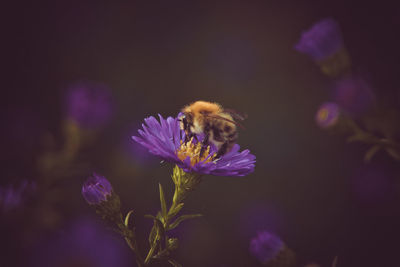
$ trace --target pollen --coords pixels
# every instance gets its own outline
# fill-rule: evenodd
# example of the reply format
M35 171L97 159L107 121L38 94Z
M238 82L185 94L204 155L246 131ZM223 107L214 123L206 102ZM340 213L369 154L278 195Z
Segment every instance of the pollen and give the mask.
M210 152L210 146L207 146L202 156L200 156L200 152L202 147L202 143L200 142L194 143L193 140L193 136L189 141L185 143L181 140L181 145L179 149L177 151L177 157L182 161L183 161L188 157L190 158L190 162L191 166L193 166L198 163L201 162L207 163L212 161L214 157L214 155L210 157L208 157Z

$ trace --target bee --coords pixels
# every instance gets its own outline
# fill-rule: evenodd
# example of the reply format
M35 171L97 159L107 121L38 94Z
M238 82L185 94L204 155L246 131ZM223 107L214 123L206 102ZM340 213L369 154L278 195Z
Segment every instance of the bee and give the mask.
M201 157L210 142L218 148L215 158L219 158L231 150L238 137L237 125L238 126L244 127L235 120L244 120L245 116L241 115L234 111L229 109L225 109L220 105L221 104L203 101L197 101L184 107L181 111L183 115L180 118L180 128L185 131L186 137L185 142L187 142L192 138L197 139L197 134L204 134L204 138L202 142L202 147L200 153Z

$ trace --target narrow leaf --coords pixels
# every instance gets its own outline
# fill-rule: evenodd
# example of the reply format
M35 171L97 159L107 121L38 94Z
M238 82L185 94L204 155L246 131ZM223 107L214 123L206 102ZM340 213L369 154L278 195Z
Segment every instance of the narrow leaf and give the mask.
M152 220L158 219L154 216L149 214L144 215L145 218L154 219Z
M175 228L183 221L188 219L197 218L203 216L202 214L193 214L191 215L183 215L177 218L174 222L169 225L168 230L174 229Z
M366 153L364 157L364 161L367 162L369 162L373 157L381 148L381 146L379 145L375 145L371 147Z
M133 210L130 210L127 214L124 221L125 226L127 226L128 227L130 215L133 213Z
M395 159L398 160L400 160L400 155L398 151L390 147L386 147L386 149L387 153Z
M356 134L355 134L351 136L346 139L347 142L349 143L358 141L362 141L363 140L363 136Z
M179 211L183 208L184 204L185 203L181 203L177 205L174 209L169 212L169 216L173 217L179 213Z
M168 260L168 262L174 267L181 267L183 266L176 261L172 259Z
M164 217L165 218L167 214L167 206L166 204L164 192L160 183L159 183L160 199L161 207L162 217Z
M154 224L149 235L149 239L148 240L151 247L154 242L156 236L157 230L156 224L154 220Z

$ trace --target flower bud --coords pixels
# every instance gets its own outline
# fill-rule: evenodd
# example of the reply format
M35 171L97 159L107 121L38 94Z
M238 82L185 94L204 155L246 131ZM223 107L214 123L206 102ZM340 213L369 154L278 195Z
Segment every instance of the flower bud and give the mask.
M261 263L265 264L274 259L284 247L284 243L278 236L266 231L262 231L264 232L259 232L257 236L251 240L250 245L250 251L252 255L258 259Z
M168 249L172 251L172 250L176 250L178 247L179 246L179 242L177 238L169 238L168 241L167 245Z
M340 114L340 110L337 104L332 102L328 102L321 105L316 114L315 120L320 127L325 129L334 126L338 122Z
M89 204L94 205L98 205L105 201L111 196L112 192L112 187L110 183L105 177L98 175L95 173L93 173L93 176L90 176L83 185L82 188L82 194L85 199Z

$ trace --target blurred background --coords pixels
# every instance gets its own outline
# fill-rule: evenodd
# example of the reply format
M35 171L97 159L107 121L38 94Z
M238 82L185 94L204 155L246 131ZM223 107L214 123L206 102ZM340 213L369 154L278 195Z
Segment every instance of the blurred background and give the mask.
M153 214L159 209L158 183L162 183L168 199L172 199L173 185L170 178L172 166L149 154L131 140L145 118L152 115L175 116L184 105L196 100L216 101L224 106L248 114L238 141L243 149L248 148L257 157L256 172L246 177L204 177L203 182L188 198L183 213L203 213L203 218L183 222L175 233L181 241L176 257L184 266L260 266L249 252L249 240L262 230L274 232L296 253L299 266L313 262L330 267L334 257L338 256L338 266L397 266L400 235L400 164L381 152L368 165L362 160L367 146L360 144L346 144L344 136L329 135L316 125L314 117L320 103L331 100L332 79L325 77L311 59L293 49L303 31L325 17L333 17L339 24L354 68L367 76L377 98L383 105L398 108L400 101L398 76L400 67L399 10L392 2L340 1L319 2L237 1L200 2L188 1L121 1L117 3L72 1L24 2L5 5L2 9L2 53L3 71L1 105L1 187L4 194L0 220L1 232L0 266L135 266L134 258L122 238L101 221L80 194L82 183L94 171L107 177L121 198L124 213L132 208L140 245L147 249L147 235L153 223L142 215ZM71 122L71 103L77 98L96 103L77 108L79 113L86 108L90 114ZM23 197L9 196L6 204L7 190L28 192Z

